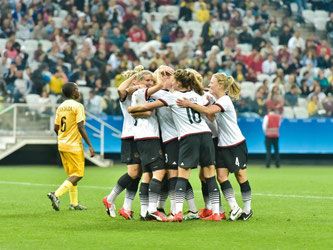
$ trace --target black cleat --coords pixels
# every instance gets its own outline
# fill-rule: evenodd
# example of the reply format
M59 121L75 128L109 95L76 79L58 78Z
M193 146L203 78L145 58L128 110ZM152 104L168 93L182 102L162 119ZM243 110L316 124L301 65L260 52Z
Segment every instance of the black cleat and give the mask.
M140 221L148 221L147 217L144 217L140 215Z
M253 215L253 213L251 209L250 211L247 215L245 212L242 212L242 213L238 219L236 220L241 220L245 221L250 219Z
M47 194L48 198L50 199L52 203L52 208L53 206L54 210L58 211L60 210L59 205L60 201L58 197L56 197L54 192L51 192Z
M83 206L79 204L76 206L75 206L71 204L69 208L71 210L87 210L87 207Z

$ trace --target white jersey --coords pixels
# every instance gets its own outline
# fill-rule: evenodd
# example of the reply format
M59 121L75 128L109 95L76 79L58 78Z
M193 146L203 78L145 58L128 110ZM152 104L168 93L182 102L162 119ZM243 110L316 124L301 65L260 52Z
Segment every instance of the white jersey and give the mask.
M218 126L215 118L214 121L209 120L206 116L203 116L208 126L212 132L212 138L214 138L218 137ZM205 91L203 96L204 106L209 106L213 105L216 101L216 99L209 91Z
M158 109L156 111L161 131L161 134L163 143L166 143L170 141L178 138L178 134L176 126L173 118L172 111L170 108L165 106ZM150 99L156 100L163 99L166 94L167 96L170 92L167 90L160 90L149 97L151 98Z
M126 96L126 98L122 101L120 101L120 106L124 117L122 131L121 139L126 139L135 137L134 136L134 126L135 120L130 114L128 111L128 107L131 106L131 96Z
M192 102L203 106L203 98L194 91L181 92L177 91L175 93L170 93L159 99L161 101L166 105L170 107L172 111L173 117L178 133L178 140L188 135L202 133L207 133L207 132L211 133L211 131L199 112L197 112L190 108L180 108L177 104L177 99L183 99L184 97L188 99Z
M215 105L219 106L221 108L221 112L215 114L216 119L219 127L218 146L221 147L230 147L235 146L239 144L245 140L245 139L240 130L237 121L237 117L235 109L232 101L229 96L225 95L216 101Z
M135 119L134 130L134 140L151 139L159 139L159 126L155 111L153 111L151 116L147 118L137 118ZM154 100L147 100L146 102L147 96L147 88L143 88L145 89L139 89L134 92L132 96L132 104L130 105L134 106L142 104L153 101Z

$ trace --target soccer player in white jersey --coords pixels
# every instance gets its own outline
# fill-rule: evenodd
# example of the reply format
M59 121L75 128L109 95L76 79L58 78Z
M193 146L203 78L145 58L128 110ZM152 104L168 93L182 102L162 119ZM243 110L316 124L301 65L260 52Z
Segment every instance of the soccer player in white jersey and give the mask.
M157 203L161 192L162 182L166 173L164 159L161 146L160 137L159 125L155 111L153 111L150 117L142 119L140 118L137 119L134 127L134 139L137 143L138 150L140 156L143 173L142 181L139 192L140 196L141 208L140 216L142 220L168 221L166 217L161 214L157 209ZM157 85L153 87L149 86L153 83L153 74L149 71L143 71L138 74L137 80L142 82L147 88L140 89L133 93L132 106L152 102L155 100L151 98L151 95L161 89L163 84L161 73L160 71L165 68L159 68L156 73L156 76L159 80ZM169 69L172 73L173 69Z
M143 66L139 65L133 70L126 71L122 73L125 78L127 78L118 88L120 103L124 118L121 140L121 158L122 162L127 164L128 171L118 179L116 186L112 190L109 195L103 198L103 202L105 206L107 214L111 217L116 217L115 199L125 188L126 190L125 198L123 206L119 211L119 215L129 220L133 219L131 208L134 198L136 194L141 176L141 171L139 154L137 148L136 143L134 140L134 129L133 129L135 121L133 117L126 111L131 104L132 93L141 87L136 81L137 73L143 70ZM136 115L141 117L148 116L152 113L150 112L145 112L141 113L137 113Z
M185 97L200 105L204 104L202 99L203 91L202 87L195 82L195 77L193 73L185 70L176 70L174 77L173 87L176 91L154 102L128 108L129 113L147 111L164 106L170 106L177 129L179 141L178 176L176 187L176 209L173 221L183 221L183 216L182 211L186 188L192 168L196 168L199 163L204 169L204 174L208 186L210 201L211 199L213 214L213 220L220 221L219 208L219 192L215 176L215 152L210 129L199 113L190 108L181 108L176 104L178 98L182 99Z
M177 104L182 107L190 108L213 118L212 115L215 115L219 129L219 136L216 167L217 167L218 178L223 194L231 208L230 216L229 220L247 220L251 218L253 214L251 207L251 188L246 173L248 153L245 139L240 130L237 123L237 118L234 106L230 97L238 98L241 89L239 85L234 81L233 77L225 75L224 73L218 73L213 75L210 84L210 91L217 99L214 105L207 107L197 104L187 99L181 100L181 97L177 102ZM240 186L242 198L244 203L244 211L240 208L236 201L233 189L228 179L229 173L234 173L237 180Z
M170 199L171 207L170 211L169 220L172 220L174 216L174 211L176 210L175 189L177 180L178 172L178 159L179 151L178 134L177 129L172 116L172 110L168 107L161 107L156 112L159 122L161 132L162 142L162 148L165 158L166 167L167 171L168 185L168 192ZM188 181L185 198L188 204L188 211L184 215L183 219L188 220L199 219L199 214L195 202L194 196L193 189L190 183ZM155 100L163 99L165 95L168 95L172 90L173 74L170 74L171 71L162 71L163 84L163 88L149 97L152 99ZM165 214L162 203L162 201L160 206L157 210L162 214ZM161 66L167 69L170 68L166 66Z

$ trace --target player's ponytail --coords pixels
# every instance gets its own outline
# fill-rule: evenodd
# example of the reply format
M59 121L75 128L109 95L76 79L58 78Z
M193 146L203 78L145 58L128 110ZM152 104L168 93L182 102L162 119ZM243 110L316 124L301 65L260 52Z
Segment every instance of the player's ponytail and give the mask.
M180 69L175 72L174 77L176 81L180 82L182 87L188 89L194 90L197 94L202 95L203 95L203 88L199 81L198 82L194 74L194 73L188 70L186 70Z
M236 82L232 76L227 76L226 74L222 73L217 73L212 76L215 77L217 79L218 83L219 84L223 86L223 88L228 94L231 97L238 99L240 94L241 88L242 87L238 84Z

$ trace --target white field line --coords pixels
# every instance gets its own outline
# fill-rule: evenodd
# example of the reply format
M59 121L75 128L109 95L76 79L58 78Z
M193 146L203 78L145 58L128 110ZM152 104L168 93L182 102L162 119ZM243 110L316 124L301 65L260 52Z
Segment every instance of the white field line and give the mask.
M333 197L327 196L320 196L306 195L286 194L279 194L259 193L252 193L252 195L257 196L277 197L286 198L293 198L314 199L319 199L326 200L324 199L333 200ZM4 181L0 181L0 184L18 185L27 186L31 186L52 187L57 187L61 184L46 184L36 183L24 182ZM111 187L97 186L93 186L87 185L89 186L83 185L78 186L81 188L94 189L106 190L110 190L113 188ZM197 190L193 191L196 193L201 193L201 191Z

